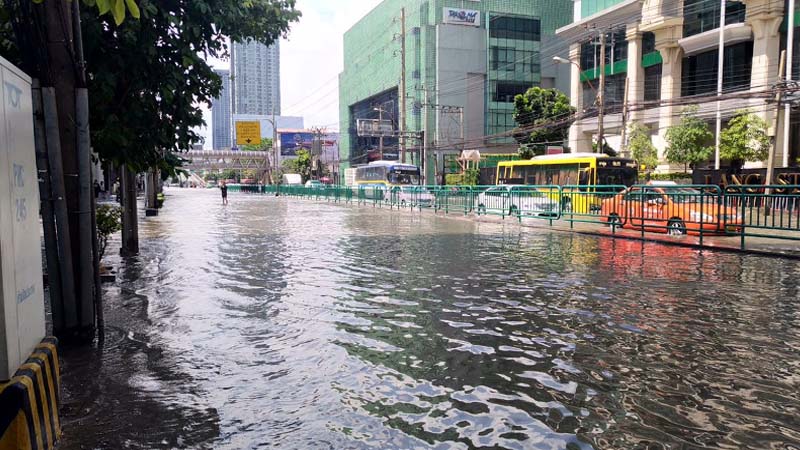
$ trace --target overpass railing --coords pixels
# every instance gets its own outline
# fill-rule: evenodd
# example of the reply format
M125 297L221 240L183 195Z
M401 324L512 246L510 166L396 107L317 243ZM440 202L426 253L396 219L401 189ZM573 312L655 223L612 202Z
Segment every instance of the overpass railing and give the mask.
M626 230L643 234L656 232L676 236L697 236L702 246L707 235L737 237L743 249L747 238L800 241L800 186L738 186L725 189L712 185L641 185L628 188L622 185L592 186L419 186L389 187L379 185L358 187L336 186L307 187L301 186L229 186L231 192L256 193L380 208L422 210L445 214L473 215L477 217L492 216L519 221L539 221L551 224L562 223L572 227L605 227L613 234Z

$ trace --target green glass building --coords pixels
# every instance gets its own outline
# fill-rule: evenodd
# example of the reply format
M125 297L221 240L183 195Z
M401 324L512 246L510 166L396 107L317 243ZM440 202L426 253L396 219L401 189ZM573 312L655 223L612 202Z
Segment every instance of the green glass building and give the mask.
M569 75L559 76L552 64L542 63L552 57L551 49L565 50L554 38L555 29L573 22L573 0L385 0L344 34L344 70L340 75L340 144L343 169L382 158L388 160L399 159L399 141L385 136L381 145L380 138L357 136L358 119L380 119L391 121L396 129L400 129L401 31L401 10L405 16L406 129L410 131L426 131L428 176L432 177L443 164L443 155L457 153L463 149L476 149L486 152L514 152L517 148L509 141L504 149L501 141L486 142L483 137L514 129L513 98L533 86L560 87L569 92ZM423 143L417 139L407 141L407 162L420 165Z

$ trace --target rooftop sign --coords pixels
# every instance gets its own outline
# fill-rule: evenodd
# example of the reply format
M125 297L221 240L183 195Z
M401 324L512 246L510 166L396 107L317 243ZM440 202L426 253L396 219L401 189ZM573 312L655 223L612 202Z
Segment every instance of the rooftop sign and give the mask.
M444 10L444 23L480 27L480 11L445 7Z

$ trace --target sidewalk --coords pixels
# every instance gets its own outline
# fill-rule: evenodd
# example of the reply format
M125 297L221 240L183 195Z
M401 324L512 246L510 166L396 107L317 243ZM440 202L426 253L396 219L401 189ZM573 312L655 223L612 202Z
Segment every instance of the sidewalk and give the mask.
M493 222L508 221L519 224L522 228L542 229L631 240L637 240L678 246L744 253L758 254L796 259L800 259L800 240L791 240L786 238L800 239L800 234L765 230L754 230L755 234L774 235L775 239L757 236L746 236L744 250L742 246L742 240L740 235L728 235L724 236L706 235L702 237L694 235L678 236L671 236L664 233L647 232L643 233L639 230L623 229L619 228L615 230L605 224L597 223L575 223L571 227L569 222L555 220L551 226L548 220L530 219L523 219L521 223L515 218L508 217L504 219L494 216L483 216L479 218L471 214L463 217L480 222L488 221ZM446 218L453 215L441 215Z

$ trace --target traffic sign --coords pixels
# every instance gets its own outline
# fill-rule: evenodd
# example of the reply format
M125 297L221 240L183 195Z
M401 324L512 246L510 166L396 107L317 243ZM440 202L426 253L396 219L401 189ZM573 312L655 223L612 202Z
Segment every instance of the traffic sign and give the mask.
M389 120L365 119L357 119L357 134L361 137L391 137L396 133L393 122Z
M236 145L258 145L261 141L261 125L259 121L243 121L239 122L236 122Z

